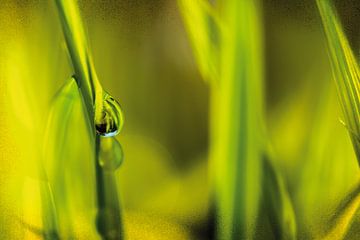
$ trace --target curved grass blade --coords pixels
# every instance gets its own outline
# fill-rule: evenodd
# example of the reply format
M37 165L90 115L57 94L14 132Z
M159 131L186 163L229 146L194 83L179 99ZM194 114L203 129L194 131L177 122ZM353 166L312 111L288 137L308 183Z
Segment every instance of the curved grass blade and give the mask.
M40 185L41 203L43 211L42 218L44 228L43 233L43 238L46 240L56 240L60 239L60 234L58 224L57 214L56 207L55 205L53 196L50 185L48 181L45 182L41 180Z
M221 21L215 8L206 0L178 0L178 3L186 28L200 72L205 80L218 81L219 79L219 48Z
M354 148L359 163L360 165L360 95L360 87L359 83L360 79L360 70L356 59L350 47L347 39L343 32L341 25L335 12L331 0L317 0L317 4L321 15L323 25L328 43L328 48L334 76L346 125L353 144Z
M54 162L54 156L61 156L61 151L63 150L64 138L70 115L72 111L72 106L78 92L74 79L70 78L59 91L56 95L51 105L50 113L49 113L45 130L43 160L39 164L38 169L40 180L38 181L38 185L41 200L42 216L43 229L40 229L40 233L44 239L60 239L61 223L59 224L58 206L56 206L53 192L51 186L56 186L57 191L62 185L57 183L49 179L48 173L57 175L54 179L59 180L60 178L58 169L61 169L62 161ZM57 201L59 203L63 205L64 201ZM56 136L56 139L51 137ZM50 151L52 156L49 156ZM63 195L64 193L59 194Z
M50 175L49 180L55 188L56 196L55 194L56 205L59 215L59 219L60 227L64 236L67 238L73 238L74 235L72 227L73 223L69 209L69 199L68 192L65 185L65 175L63 171L59 171L59 169L64 169L64 164L66 168L66 162L64 158L66 158L66 138L68 131L70 118L72 114L75 102L80 100L79 91L74 78L68 79L55 96L52 102L48 117L44 141L44 159L43 163L48 174Z

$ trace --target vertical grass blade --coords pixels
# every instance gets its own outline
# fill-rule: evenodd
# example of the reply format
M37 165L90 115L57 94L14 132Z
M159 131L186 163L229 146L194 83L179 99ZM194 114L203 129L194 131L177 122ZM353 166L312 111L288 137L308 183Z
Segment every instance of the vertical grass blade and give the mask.
M211 159L210 174L213 178L214 190L217 212L217 239L252 239L257 220L261 191L263 144L263 108L262 103L263 99L262 53L260 13L258 1L232 0L217 2L213 5L206 1L179 0L179 4L199 68L204 77L211 80L211 110L210 129L211 147L210 151ZM218 40L214 42L214 33ZM211 22L215 23L211 29Z
M284 179L273 165L268 158L265 158L263 165L263 185L264 193L263 200L269 212L270 223L274 233L275 239L292 240L297 239L297 227L294 209L289 195L285 185Z
M260 13L257 1L242 1L230 0L223 2L221 15L224 19L226 27L221 39L222 46L221 59L221 77L218 89L214 89L217 93L218 98L217 113L218 125L216 131L218 136L217 153L214 159L214 172L216 184L216 191L219 214L219 230L218 239L252 239L257 220L261 190L263 144L262 105L263 98L262 85L262 53Z
M211 147L210 151L211 159L211 173L216 201L217 213L217 239L252 239L256 226L261 196L264 197L265 208L269 210L270 220L277 239L296 239L296 222L292 203L280 174L267 158L263 160L265 152L264 146L266 141L264 132L265 128L263 124L263 89L262 36L260 7L258 1L239 1L231 0L218 2L213 6L207 1L198 1L180 0L179 4L199 68L205 78L210 79L211 99L211 110L210 129ZM209 28L209 22L215 23L215 29ZM213 41L213 33L218 35L218 41Z
M329 54L340 101L345 120L357 157L359 164L360 162L360 140L359 136L360 130L360 88L359 84L360 76L359 66L350 47L347 39L343 32L341 25L335 12L332 4L330 0L317 0L317 4L321 15L323 25L328 43Z
M60 239L60 233L58 225L57 213L52 192L52 190L48 181L41 181L40 184L41 203L43 211L42 216L43 224L44 228L43 237L46 240L56 240Z
M122 154L121 146L114 137L111 138L101 137L97 135L96 137L97 145L100 149L97 149L97 159L100 159L96 167L96 174L98 185L97 184L98 198L98 205L99 211L98 211L96 223L98 231L102 236L103 239L112 240L123 239L123 234L121 214L119 203L116 179L114 172L119 165L115 163L121 163L123 157ZM111 143L111 147L107 148L109 142ZM115 154L120 152L120 154Z
M73 231L72 227L73 223L69 209L69 202L70 198L68 189L66 189L66 175L61 169L68 167L65 158L67 157L66 138L69 131L70 120L75 103L80 100L79 92L74 78L69 78L54 97L48 116L47 125L45 131L43 158L43 164L45 169L49 176L49 182L54 188L54 196L56 203L56 208L58 211L58 215L62 237L73 238Z

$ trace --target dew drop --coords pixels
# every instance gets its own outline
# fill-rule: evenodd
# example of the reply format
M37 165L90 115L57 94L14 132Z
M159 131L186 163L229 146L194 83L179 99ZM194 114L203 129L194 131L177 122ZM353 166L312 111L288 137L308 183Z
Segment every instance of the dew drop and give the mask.
M121 108L119 104L113 97L106 93L103 102L100 117L95 118L95 124L96 132L100 135L106 137L111 137L116 135L121 131L123 124L124 121L122 112Z
M100 137L100 144L99 161L99 165L105 170L111 171L115 170L122 164L123 160L123 151L120 143L114 137L110 138L106 137Z

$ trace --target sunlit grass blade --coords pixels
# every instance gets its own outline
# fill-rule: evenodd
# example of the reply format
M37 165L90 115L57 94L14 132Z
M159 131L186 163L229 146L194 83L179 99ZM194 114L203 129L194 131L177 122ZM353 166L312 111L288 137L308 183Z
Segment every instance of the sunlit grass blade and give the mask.
M210 146L211 163L210 169L216 202L218 239L252 239L257 220L261 191L261 181L263 146L263 124L262 107L263 96L262 83L262 41L259 6L257 1L222 1L213 5L206 1L196 1L180 0L180 6L198 64L204 78L211 79L210 84L211 93ZM216 27L211 29L211 24Z
M64 35L72 62L76 77L76 80L81 91L85 106L90 119L95 118L95 111L101 109L103 96L102 89L97 77L93 64L84 28L80 16L78 6L74 1L68 0L55 0L58 10L63 28ZM98 107L94 109L95 104Z
M329 53L339 97L345 120L358 160L360 162L360 143L359 139L360 133L360 87L359 83L360 77L360 70L356 59L350 47L347 39L343 32L341 25L335 12L331 0L317 0L317 4L321 15L324 29L327 37Z
M45 131L43 152L44 156L44 163L47 167L47 171L52 174L57 172L58 167L60 167L62 163L61 161L57 162L53 162L52 158L61 156L63 152L63 146L65 143L66 135L68 128L71 115L75 102L80 99L79 92L74 78L69 78L65 83L60 89L55 96L51 104L46 126Z
M80 94L74 78L70 78L60 89L53 99L48 117L47 124L45 131L43 157L43 164L49 176L49 181L55 189L56 208L58 209L59 215L60 228L62 232L62 237L73 238L73 231L72 227L73 223L69 209L69 199L68 192L66 188L65 179L66 174L60 169L67 167L65 159L67 156L66 151L67 153L66 143L69 130L70 119L72 114L75 103L80 100Z
M39 179L34 179L29 177L25 180L24 189L30 199L24 199L25 203L28 207L24 210L29 211L29 217L33 217L37 215L34 211L40 210L41 221L41 225L37 226L33 225L33 219L20 219L20 223L29 231L34 235L41 237L46 240L56 240L60 239L60 233L57 218L57 213L55 207L54 200L51 188L44 171L41 166L38 166L39 175ZM38 198L41 200L35 205L40 204L40 209L34 206L33 202L27 202Z
M113 137L120 132L123 125L123 117L121 109L116 100L104 91L97 78L96 72L91 58L90 51L80 16L80 12L75 2L70 0L56 0L67 45L75 72L75 79L80 90L82 98L86 111L91 141L94 147L94 163L96 182L97 212L97 230L103 239L121 239L123 238L120 214L121 214L117 193L116 181L114 175L115 168L108 172L100 165L101 159L102 146L101 141L102 137ZM120 144L116 142L116 138L109 141L115 141L120 148ZM108 161L116 161L116 159L108 159ZM108 155L112 158L116 156Z
M219 85L217 89L212 89L215 93L216 108L211 111L216 117L217 125L215 131L218 139L213 139L217 152L215 156L213 169L216 183L216 194L220 220L218 239L252 239L257 219L261 194L261 190L263 143L263 99L262 53L260 11L257 1L238 1L232 0L223 2L221 15L227 24L221 39L222 46L221 57L221 76Z
M333 70L335 80L344 116L345 124L351 138L358 161L360 164L360 143L359 139L360 129L360 88L359 84L360 78L360 70L356 59L353 53L336 14L332 1L328 0L317 0L317 4L322 18L323 25L327 39L330 58ZM343 239L347 232L355 214L358 210L360 202L359 187L358 187L344 199L336 211L330 223L326 234L320 239Z
M264 193L263 200L269 213L270 221L274 234L276 239L292 240L297 239L297 227L295 214L291 200L288 192L286 188L284 180L277 169L273 165L268 158L265 158L263 164L264 168L263 173L263 185Z
M220 42L221 21L218 15L217 9L206 0L178 0L179 6L192 46L200 72L205 80L218 81L219 75L219 52Z
M55 240L60 239L60 233L58 224L57 213L55 204L52 191L50 185L51 184L47 181L41 181L40 184L41 201L43 212L43 219L42 217L44 229L43 234L44 239L49 240Z
M39 229L38 233L42 235L44 239L60 239L61 233L61 227L64 227L64 224L59 223L58 207L66 204L66 193L61 191L63 184L57 184L61 178L62 174L59 170L65 161L58 156L62 156L64 148L66 131L68 127L69 120L76 97L79 98L78 89L73 78L70 78L62 87L55 96L49 113L45 130L43 158L38 164L38 174L40 179L38 182L41 201L43 229ZM56 202L59 204L55 206L55 200L52 187L56 186L56 191L60 192L61 200ZM65 216L69 216L65 208L60 208L60 215L64 217L64 209L65 211ZM62 223L68 224L71 222L69 217L67 221Z
M323 236L318 237L319 239L328 240L337 240L344 239L350 227L354 220L354 216L358 211L360 203L360 185L359 185L349 193L340 203L329 222L325 224L327 231Z

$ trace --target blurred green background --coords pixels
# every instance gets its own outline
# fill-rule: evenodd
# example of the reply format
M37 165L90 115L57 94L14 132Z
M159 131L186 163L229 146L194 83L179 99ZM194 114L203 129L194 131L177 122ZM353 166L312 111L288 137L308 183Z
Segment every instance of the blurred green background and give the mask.
M117 172L126 228L131 239L210 239L213 234L213 214L211 206L208 172L208 116L209 90L207 84L201 78L196 66L176 1L172 0L105 0L101 1L80 1L81 8L95 64L101 84L122 104L125 115L125 128L118 138L123 146L125 157L124 163ZM305 238L319 226L329 212L358 180L358 166L346 129L339 121L341 116L328 62L320 20L315 1L302 1L268 0L263 2L263 18L265 51L266 89L266 121L275 154L276 163L284 175L296 210L300 233ZM52 97L64 82L72 73L55 6L52 2L29 0L24 1L2 0L0 6L0 158L2 165L0 169L0 239L36 239L36 235L19 222L30 208L36 212L36 198L32 199L31 188L23 179L36 177L35 163L40 160L45 123ZM347 35L356 54L359 50L360 1L337 1L337 6ZM30 225L41 227L36 213L30 213ZM87 141L73 133L75 142ZM359 229L354 228L350 235L359 234ZM79 167L73 173L85 171ZM73 129L80 132L85 130Z

